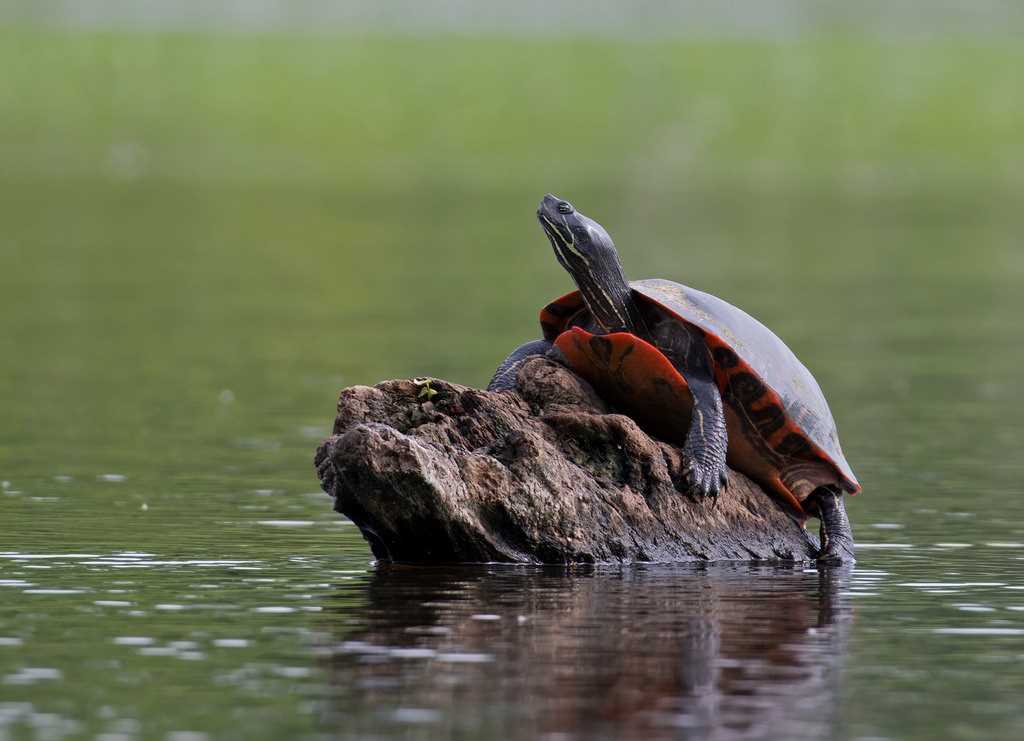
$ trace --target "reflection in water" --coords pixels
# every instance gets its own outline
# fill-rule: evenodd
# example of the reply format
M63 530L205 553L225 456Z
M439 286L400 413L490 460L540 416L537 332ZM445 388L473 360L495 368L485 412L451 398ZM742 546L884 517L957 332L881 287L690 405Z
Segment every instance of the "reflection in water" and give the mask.
M356 613L341 607L331 611L337 642L321 647L337 695L323 722L355 736L402 732L412 726L429 735L470 734L474 737L741 738L823 738L834 731L838 683L852 611L838 592L849 571L807 571L798 568L717 566L705 568L642 567L619 570L583 570L496 568L433 570L392 567L378 570L368 587L368 606Z

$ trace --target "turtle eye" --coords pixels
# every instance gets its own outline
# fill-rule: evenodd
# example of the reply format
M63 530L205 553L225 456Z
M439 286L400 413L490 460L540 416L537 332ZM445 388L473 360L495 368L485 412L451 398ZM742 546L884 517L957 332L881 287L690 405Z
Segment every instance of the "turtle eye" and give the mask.
M566 201L562 201L557 204L557 211L561 214L569 214L573 213L574 209L571 203Z

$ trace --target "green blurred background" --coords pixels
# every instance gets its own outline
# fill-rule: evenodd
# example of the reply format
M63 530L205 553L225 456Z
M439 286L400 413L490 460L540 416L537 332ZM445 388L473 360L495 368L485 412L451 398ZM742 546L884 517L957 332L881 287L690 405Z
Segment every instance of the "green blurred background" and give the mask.
M643 4L630 13L614 5L531 4L517 10L462 4L205 4L48 3L7 5L0 12L0 526L0 552L148 550L167 555L333 555L343 551L363 565L370 555L357 536L340 536L310 467L313 449L330 425L337 391L346 385L425 374L482 386L507 350L538 334L537 309L571 287L534 220L535 205L546 190L567 198L610 229L631 277L667 277L716 294L753 313L784 338L819 378L838 422L844 448L866 491L849 505L864 541L894 539L893 522L909 544L1020 538L1020 381L1024 210L1023 16L1017 4L869 4L855 11L838 4L779 2L724 11L713 4ZM301 530L259 528L255 522L275 517L307 519L318 526ZM8 605L7 632L27 631L24 606ZM49 622L55 653L68 626Z
M1015 39L945 36L923 40L804 33L793 39L614 39L603 35L409 34L44 29L37 25L4 28L0 48L0 177L3 265L0 288L0 391L5 411L0 437L6 465L54 473L123 467L126 455L173 478L209 477L211 469L186 462L215 455L232 436L268 438L283 448L266 475L311 484L305 465L313 439L295 438L296 430L327 425L340 386L425 373L479 386L508 349L537 334L537 307L570 287L533 219L536 202L546 190L568 197L609 227L631 277L665 276L720 295L756 315L779 333L818 376L834 408L848 456L870 486L881 472L867 461L895 452L879 433L880 415L927 417L937 396L956 404L999 395L994 387L1019 364L1015 328L1024 258L1019 247L1024 160L1024 93L1018 79L1024 52Z

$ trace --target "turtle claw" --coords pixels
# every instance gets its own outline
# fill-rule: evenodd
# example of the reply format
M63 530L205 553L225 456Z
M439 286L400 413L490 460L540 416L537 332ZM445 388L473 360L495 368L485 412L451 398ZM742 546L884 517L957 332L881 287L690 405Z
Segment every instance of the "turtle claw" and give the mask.
M570 362L562 350L553 344L550 349L545 353L544 357L565 367L571 370L572 367Z
M711 498L713 503L717 503L718 496L727 483L728 474L724 469L719 471L710 465L703 465L695 459L689 459L684 464L681 471L680 482L683 487L676 487L682 492L694 498L704 500Z

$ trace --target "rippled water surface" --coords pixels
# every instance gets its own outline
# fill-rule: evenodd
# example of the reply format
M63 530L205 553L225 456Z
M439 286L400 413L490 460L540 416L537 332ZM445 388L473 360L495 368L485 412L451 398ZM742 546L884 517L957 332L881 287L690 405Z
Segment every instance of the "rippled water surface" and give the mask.
M1011 43L656 42L381 39L17 32L0 35L0 471L0 739L541 738L991 739L1024 737L1024 516L1020 369L1024 364L1024 227L1022 50ZM632 277L669 277L718 294L759 316L792 346L822 382L864 492L849 502L860 557L855 569L728 565L558 569L492 566L439 569L373 567L367 546L318 489L310 462L342 386L428 373L479 386L508 349L536 333L536 308L570 287L531 216L545 189L565 195L609 226Z

